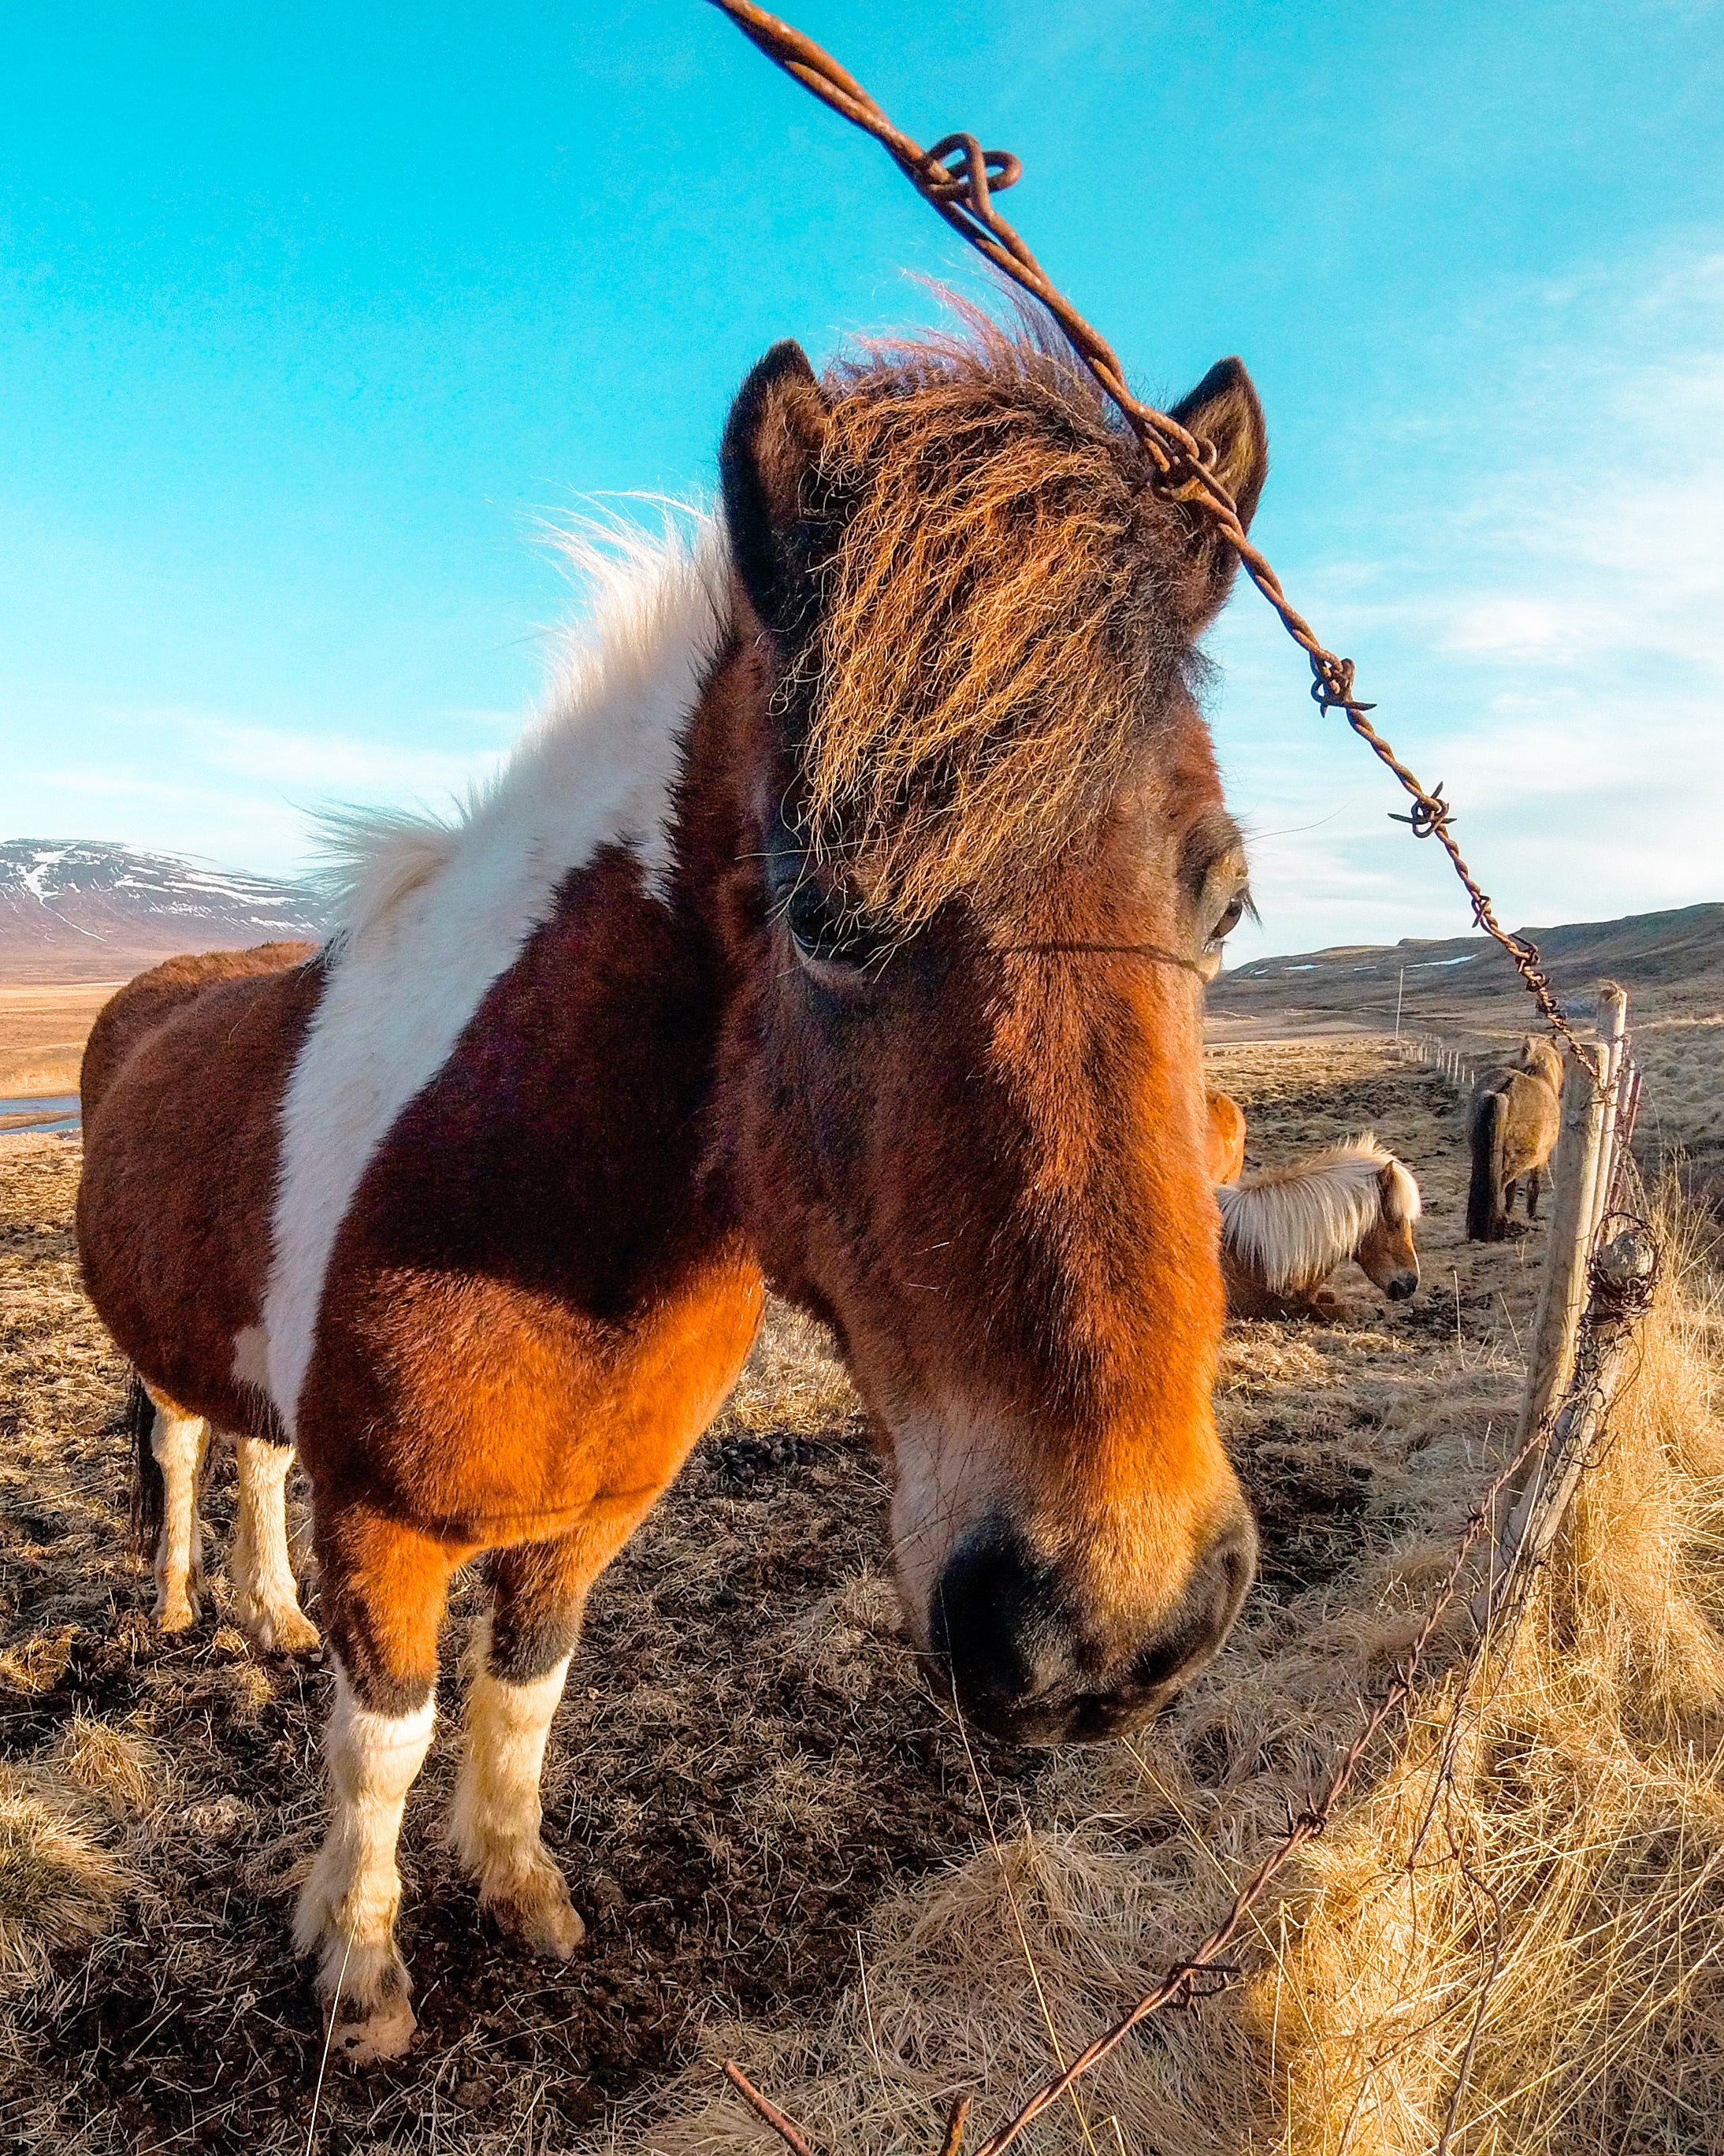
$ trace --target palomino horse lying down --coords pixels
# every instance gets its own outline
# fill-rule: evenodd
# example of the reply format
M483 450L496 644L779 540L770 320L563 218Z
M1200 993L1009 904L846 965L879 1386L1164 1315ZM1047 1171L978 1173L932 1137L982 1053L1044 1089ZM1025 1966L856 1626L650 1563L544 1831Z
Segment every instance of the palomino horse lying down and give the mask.
M1355 1258L1373 1283L1394 1301L1414 1293L1420 1276L1414 1232L1422 1206L1417 1183L1408 1168L1367 1132L1288 1167L1268 1169L1216 1190L1222 1213L1222 1257L1229 1309L1239 1316L1277 1316L1336 1306L1322 1285L1340 1264Z
M1555 1148L1560 1130L1563 1063L1554 1042L1542 1036L1527 1035L1515 1066L1487 1071L1475 1086L1469 1107L1469 1141L1472 1159L1466 1218L1469 1240L1501 1240L1507 1237L1517 1184L1526 1178L1526 1219L1536 1219L1542 1173Z
M326 1740L333 1815L297 1912L340 2048L356 2061L400 2051L415 2025L394 1930L402 1809L431 1740L439 1631L451 1573L482 1557L495 1602L475 1646L451 1828L484 1906L533 1948L566 1955L582 1930L540 1830L539 1770L590 1586L664 1487L731 1387L757 1327L766 1276L833 1328L890 1463L892 1548L906 1627L967 1719L1025 1743L1103 1738L1138 1724L1219 1651L1253 1575L1254 1528L1211 1413L1224 1308L1202 1079L1201 988L1243 904L1245 869L1189 682L1236 562L1189 507L1152 491L1142 453L1069 357L981 327L973 336L878 352L818 381L794 344L776 346L742 387L722 447L723 523L599 568L603 603L548 711L497 781L454 827L395 819L357 832L341 932L307 962L211 981L137 1039L90 1113L79 1233L90 1291L120 1344L164 1401L244 1438L298 1447L310 1480L335 1699ZM1262 417L1242 367L1224 362L1179 408L1249 516L1265 471Z

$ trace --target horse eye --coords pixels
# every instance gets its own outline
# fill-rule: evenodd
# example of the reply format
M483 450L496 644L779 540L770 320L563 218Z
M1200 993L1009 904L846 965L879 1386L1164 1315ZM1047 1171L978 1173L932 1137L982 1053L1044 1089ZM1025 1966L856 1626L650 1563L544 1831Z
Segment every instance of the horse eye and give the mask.
M1247 894L1242 891L1235 895L1213 928L1208 941L1213 944L1219 944L1235 929L1244 915L1249 901Z
M839 906L813 878L804 875L788 893L783 903L784 917L798 950L803 957L823 964L860 968L880 956L883 946L881 940L853 911Z

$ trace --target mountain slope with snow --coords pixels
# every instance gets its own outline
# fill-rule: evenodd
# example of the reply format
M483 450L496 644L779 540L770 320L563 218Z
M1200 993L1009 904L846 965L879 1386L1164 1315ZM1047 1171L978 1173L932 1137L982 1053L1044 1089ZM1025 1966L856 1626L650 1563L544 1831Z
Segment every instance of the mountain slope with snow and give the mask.
M321 936L310 895L295 886L199 862L146 853L115 844L21 839L0 842L0 980L115 981L174 953Z

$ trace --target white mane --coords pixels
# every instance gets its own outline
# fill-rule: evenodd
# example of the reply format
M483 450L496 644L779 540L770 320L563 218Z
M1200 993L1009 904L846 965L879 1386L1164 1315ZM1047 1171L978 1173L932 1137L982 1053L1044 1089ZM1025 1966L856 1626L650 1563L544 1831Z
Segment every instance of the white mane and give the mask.
M1223 1246L1249 1276L1275 1293L1300 1292L1316 1285L1354 1252L1380 1212L1394 1226L1411 1226L1420 1217L1421 1200L1414 1178L1371 1133L1367 1132L1287 1167L1270 1168L1216 1188L1223 1223ZM1387 1188L1380 1179L1386 1167L1393 1169Z
M498 774L474 788L450 819L412 810L334 810L319 818L320 885L338 935L360 939L464 852L495 852L503 874L524 856L547 855L565 874L610 839L630 844L641 858L649 886L661 889L670 865L665 809L695 691L721 640L726 611L726 539L716 518L672 507L660 534L650 535L616 519L560 531L556 538L592 597L585 619L563 639L548 698Z

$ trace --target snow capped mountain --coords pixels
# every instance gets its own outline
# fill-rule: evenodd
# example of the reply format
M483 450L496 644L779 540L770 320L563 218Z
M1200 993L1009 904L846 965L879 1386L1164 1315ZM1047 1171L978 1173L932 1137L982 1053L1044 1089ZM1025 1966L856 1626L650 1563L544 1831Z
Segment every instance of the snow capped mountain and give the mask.
M0 842L0 973L15 978L116 978L172 953L321 936L310 895L295 886L183 859L146 854L116 844L18 839Z

